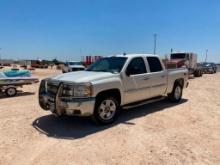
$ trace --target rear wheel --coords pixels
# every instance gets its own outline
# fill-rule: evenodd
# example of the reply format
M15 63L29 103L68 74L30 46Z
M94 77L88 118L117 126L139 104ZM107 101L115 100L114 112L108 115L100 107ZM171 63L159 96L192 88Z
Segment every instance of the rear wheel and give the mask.
M218 69L213 69L214 73L216 73L216 70Z
M106 125L112 123L117 119L119 107L118 101L113 97L104 96L97 99L93 116L92 117L93 121L94 121L98 124Z
M169 95L168 93L168 99L172 102L176 102L176 103L180 101L182 98L182 87L179 83L175 83L172 91Z
M198 72L200 72L199 77L202 77L203 73L202 69Z
M199 72L197 71L194 72L194 77L199 77Z
M17 93L17 89L13 87L10 87L6 89L5 92L6 96L11 97L15 96Z

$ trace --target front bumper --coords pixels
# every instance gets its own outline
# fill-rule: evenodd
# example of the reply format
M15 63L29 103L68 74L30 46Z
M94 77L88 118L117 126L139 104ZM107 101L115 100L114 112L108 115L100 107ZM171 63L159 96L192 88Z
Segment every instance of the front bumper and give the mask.
M46 95L42 95L43 99L41 100L44 100L43 104L47 105L48 109L46 110L50 110L53 114L54 113L58 115L79 116L90 116L93 114L95 103L95 98L91 98L75 99L63 99L62 97L55 100L48 95L44 94Z
M214 72L214 69L212 68L204 68L203 71L205 73L210 73Z
M69 101L61 101L61 103L62 107L66 107L63 109L65 109L64 111L66 115L70 115L87 116L91 116L93 114L95 103L95 98L87 98L85 99L80 99Z
M95 105L95 99L94 97L84 98L80 98L62 97L60 94L62 89L61 85L57 86L57 90L52 95L50 92L46 92L46 91L44 88L45 84L42 81L40 86L39 93L39 103L42 109L46 110L50 110L53 113L59 116L63 115L74 116L89 116L93 115L93 113Z

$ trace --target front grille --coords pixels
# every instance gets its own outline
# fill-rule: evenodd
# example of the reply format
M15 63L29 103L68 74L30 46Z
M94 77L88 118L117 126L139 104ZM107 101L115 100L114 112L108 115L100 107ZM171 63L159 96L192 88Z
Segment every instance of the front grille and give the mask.
M53 97L55 97L58 89L59 85L58 83L48 82L47 83L47 93Z
M83 68L73 68L70 70L75 71L81 71L85 69Z

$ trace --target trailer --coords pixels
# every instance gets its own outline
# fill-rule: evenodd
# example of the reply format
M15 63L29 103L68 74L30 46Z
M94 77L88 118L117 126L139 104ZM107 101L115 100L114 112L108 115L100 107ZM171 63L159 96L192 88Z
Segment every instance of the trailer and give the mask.
M6 75L2 72L0 72L0 93L4 93L6 96L11 97L15 96L17 93L17 88L22 87L25 85L28 85L40 82L38 78L28 77L10 77L4 76Z

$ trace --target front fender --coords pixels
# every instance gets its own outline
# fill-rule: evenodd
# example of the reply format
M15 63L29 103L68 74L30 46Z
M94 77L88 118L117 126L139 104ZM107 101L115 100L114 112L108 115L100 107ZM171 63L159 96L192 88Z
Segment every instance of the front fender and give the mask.
M93 82L92 81L93 89L93 97L95 97L101 92L108 90L114 89L118 89L120 93L121 97L121 101L122 105L124 101L123 92L123 87L122 82L120 78L110 78L108 79L100 80Z

